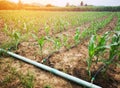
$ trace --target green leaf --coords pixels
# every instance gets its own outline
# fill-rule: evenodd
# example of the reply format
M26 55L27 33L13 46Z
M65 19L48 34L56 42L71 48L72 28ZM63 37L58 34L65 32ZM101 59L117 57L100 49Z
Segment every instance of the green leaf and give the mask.
M80 38L80 30L78 29L76 29L76 32L74 38L75 42L78 43Z
M38 42L41 47L43 47L43 46L45 42L44 38L45 39L44 37L40 37L42 38L38 39Z
M93 34L90 40L88 48L89 52L89 56L92 57L94 56L95 52L96 45L95 44L96 36L94 35Z

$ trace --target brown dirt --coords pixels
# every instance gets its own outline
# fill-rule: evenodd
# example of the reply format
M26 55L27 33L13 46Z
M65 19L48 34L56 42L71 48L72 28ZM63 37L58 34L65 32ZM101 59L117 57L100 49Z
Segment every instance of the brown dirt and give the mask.
M89 81L88 76L86 69L87 66L86 62L86 58L88 57L88 50L87 48L89 39L88 39L84 41L76 47L73 48L68 51L63 53L55 54L49 59L49 61L48 65L49 65L57 69L65 72L80 78L85 80ZM14 60L10 62L10 60L8 60L13 58L4 58L0 60L0 63L7 63L5 64L11 63L10 65L11 67L15 67L17 68L17 72L22 72L20 73L26 74L28 70L35 76L35 84L34 88L43 88L47 85L49 85L53 88L82 88L82 86L76 84L62 78L54 75L50 73L35 67L26 63L22 62L18 60L12 59ZM110 78L109 79L105 79L103 76L101 80L101 75L96 79L95 84L102 86L104 88L119 88L120 86L120 71L118 67L114 67L109 70L108 71L106 75ZM21 55L36 61L40 62L41 60L39 56L37 51L39 51L38 48L38 46L36 42L35 43L32 39L28 41L30 42L23 42L19 45L19 49L15 52ZM100 30L103 30L98 32L101 34L105 32L106 31L110 31L108 30L114 29L115 25L116 25L117 19L115 16L112 21L103 29ZM0 76L0 82L2 81L4 76L10 73L6 73L9 71L3 71L4 74L0 73L3 76ZM8 86L4 86L1 88L11 88ZM48 51L43 51L47 54L45 55L49 54ZM73 33L72 31L68 34L70 34ZM87 23L87 27L89 27L88 25ZM12 82L16 82L16 80ZM17 88L16 86L13 88ZM56 36L59 35L58 33ZM1 67L4 66L3 64ZM94 64L93 68L95 66ZM94 68L95 69L99 67ZM10 70L9 68L8 70ZM20 88L22 88L21 86ZM19 85L19 82L18 83ZM17 86L17 83L16 84Z
M0 21L0 31L4 26L4 22L1 18Z
M0 19L0 46L2 44L8 40L8 38L4 32L3 33L4 23L3 19Z

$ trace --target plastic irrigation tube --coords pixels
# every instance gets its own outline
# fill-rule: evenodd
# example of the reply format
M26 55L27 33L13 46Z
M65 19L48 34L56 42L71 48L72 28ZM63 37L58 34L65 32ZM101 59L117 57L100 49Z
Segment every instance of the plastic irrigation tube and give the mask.
M55 69L45 65L37 62L24 57L11 52L7 51L3 49L0 49L0 52L3 52L11 56L23 61L38 67L42 69L46 70L52 73L67 79L81 85L91 88L103 88L99 86L98 86L83 80L70 75Z

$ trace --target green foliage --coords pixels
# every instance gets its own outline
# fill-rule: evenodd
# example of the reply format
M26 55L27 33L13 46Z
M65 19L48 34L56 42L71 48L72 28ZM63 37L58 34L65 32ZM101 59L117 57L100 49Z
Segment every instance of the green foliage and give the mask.
M63 35L62 40L63 46L65 46L68 50L70 48L70 44L68 42L68 36L67 35Z
M112 61L110 60L114 59L115 56L119 57L117 58L120 59L119 56L120 58L120 31L116 31L114 35L112 36L112 40L110 46L109 45L110 49L110 52L108 53L110 53L108 61ZM110 62L106 64L108 64L108 65L112 63Z
M50 26L45 24L45 28L44 29L46 33L47 37L49 34L50 30Z
M49 85L45 85L44 88L53 88Z
M45 37L38 38L35 34L32 34L33 38L35 38L37 41L39 45L40 50L40 54L42 57L43 59L43 47L45 43Z
M93 58L95 53L95 49L96 45L95 44L96 37L97 36L93 35L90 40L88 48L89 54L89 58L87 59L88 69L89 75L91 78L90 66L91 68L92 60Z
M13 38L13 41L15 41L15 46L16 48L14 49L17 49L19 43L21 38L21 36L20 32L14 31L13 32L11 37Z
M80 40L80 30L78 29L76 29L76 32L74 38L76 44L78 44Z
M9 34L8 25L6 24L4 24L4 31L8 36Z
M57 50L55 51L58 51L62 45L61 42L62 41L58 38L55 38L53 41L55 49Z
M87 59L88 69L89 75L91 78L91 74L90 69L93 62L94 57L97 57L96 62L96 64L99 60L100 61L106 65L108 66L108 65L112 64L112 62L115 58L116 56L119 60L120 54L120 32L118 31L114 32L106 32L103 36L93 35L90 40L88 48L89 54L89 58ZM104 57L107 59L105 60L103 60L104 56L103 58L105 52L107 52L109 55L109 59L108 57ZM110 40L111 39L113 40Z
M116 31L120 31L120 14L119 16L120 13L119 12L117 13L118 21L115 28Z
M27 26L27 23L24 22L23 24L23 28L26 32L27 34L29 31L29 30Z
M7 35L8 36L11 38L11 42L14 46L14 49L17 49L18 45L19 44L22 37L21 33L16 30L14 30L10 31L8 25L6 23L4 26L4 31ZM11 47L9 46L8 44L9 48ZM10 45L11 45L11 44L10 43Z

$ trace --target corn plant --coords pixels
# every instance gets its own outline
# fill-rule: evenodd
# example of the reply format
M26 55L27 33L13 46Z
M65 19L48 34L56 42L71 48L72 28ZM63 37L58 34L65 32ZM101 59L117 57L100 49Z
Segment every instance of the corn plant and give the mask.
M120 31L116 31L114 35L112 36L112 40L110 46L109 44L110 49L109 54L109 59L108 59L106 64L108 65L112 63L111 60L112 62L112 58L113 60L116 55L120 61L120 57L119 59L120 55Z
M16 30L11 30L10 32L8 25L6 23L4 26L4 32L11 38L11 42L15 43L15 48L16 50L21 39L21 33Z
M11 37L15 42L15 49L19 48L18 47L19 42L20 44L21 37L21 33L16 31L12 31L14 32L12 33Z
M8 26L7 24L4 24L4 32L8 35L9 35Z
M57 52L59 50L62 45L60 39L59 38L55 38L53 41L54 45L54 47L56 50Z
M76 32L74 38L76 44L78 44L80 40L80 30L78 29L76 29Z
M89 54L89 58L87 59L88 69L89 76L91 77L91 75L90 68L92 64L92 60L94 56L95 50L95 46L96 48L95 43L96 37L97 36L93 35L90 40L88 48Z
M23 28L26 32L27 34L29 31L29 29L27 23L24 22L23 24Z
M97 63L98 61L103 63L104 64L96 73L92 79L92 81L94 80L96 76L104 67L105 72L106 71L108 66L114 62L112 61L116 58L118 58L119 61L120 53L120 32L115 32L112 37L111 33L113 32L106 32L103 36L99 37L101 36L94 35L92 36L88 47L89 54L89 58L87 59L88 69L89 76L91 77L91 74L90 69L93 62L93 58L96 57L97 57L96 61L95 61L97 65ZM104 58L104 53L108 53L109 55L109 57L105 57L107 59L102 59ZM111 39L113 40L110 40Z
M46 33L47 37L49 35L50 27L50 26L45 24L45 28L44 29Z
M68 42L68 36L67 35L63 35L62 40L63 46L65 46L68 50L70 47L70 46Z
M40 38L39 39L36 35L32 34L33 38L35 38L37 41L39 45L40 53L40 54L43 59L43 47L45 43L45 38L43 36Z
M107 42L108 38L108 34L110 33L106 32L103 36L99 37L101 36L98 37L98 42L97 39L97 35L93 35L90 40L88 48L89 54L89 58L87 59L88 69L89 76L91 76L90 68L92 64L92 59L96 56L97 57L96 62L96 64L98 60L98 56L102 53L103 53L106 48L106 46L105 46ZM97 43L95 42L97 41Z

